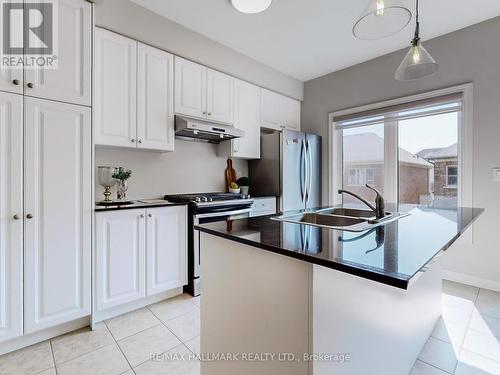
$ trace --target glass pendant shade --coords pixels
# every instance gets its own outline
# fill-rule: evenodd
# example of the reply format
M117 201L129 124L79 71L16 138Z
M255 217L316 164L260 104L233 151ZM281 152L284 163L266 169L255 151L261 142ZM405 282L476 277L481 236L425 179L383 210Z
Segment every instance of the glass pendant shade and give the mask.
M253 14L260 13L268 9L272 2L272 0L230 0L234 8L239 11L243 13L249 14Z
M412 12L397 0L370 0L369 4L361 16L354 25L352 32L357 38L365 40L374 40L384 38L396 34L408 25L412 17Z
M418 40L412 43L412 46L396 71L395 75L395 79L401 81L409 81L419 79L433 74L438 71L438 64L423 46L421 42Z

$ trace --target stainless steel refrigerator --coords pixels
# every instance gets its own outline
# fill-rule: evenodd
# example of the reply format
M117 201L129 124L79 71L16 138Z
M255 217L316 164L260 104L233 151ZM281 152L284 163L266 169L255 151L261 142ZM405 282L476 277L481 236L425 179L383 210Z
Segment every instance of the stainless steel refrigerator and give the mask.
M249 161L249 174L251 189L250 193L255 196L263 196L267 195L279 197L279 208L281 212L317 207L321 206L321 137L317 135L288 130L267 134L261 133L261 159Z

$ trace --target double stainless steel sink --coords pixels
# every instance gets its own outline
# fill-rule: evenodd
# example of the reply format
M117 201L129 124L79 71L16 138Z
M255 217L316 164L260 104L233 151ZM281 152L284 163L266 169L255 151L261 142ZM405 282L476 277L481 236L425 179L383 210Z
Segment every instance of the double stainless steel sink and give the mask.
M273 220L298 224L310 225L314 226L353 232L362 232L391 222L402 218L409 215L406 213L392 212L387 212L384 218L377 219L374 211L349 208L343 208L334 207L309 211L299 213L287 214L271 218Z

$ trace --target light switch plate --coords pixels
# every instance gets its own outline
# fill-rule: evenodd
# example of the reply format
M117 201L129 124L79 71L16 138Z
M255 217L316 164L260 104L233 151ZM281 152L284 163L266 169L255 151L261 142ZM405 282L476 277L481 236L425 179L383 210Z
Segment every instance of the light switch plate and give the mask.
M493 168L493 181L498 182L500 182L500 167L496 167L498 168Z

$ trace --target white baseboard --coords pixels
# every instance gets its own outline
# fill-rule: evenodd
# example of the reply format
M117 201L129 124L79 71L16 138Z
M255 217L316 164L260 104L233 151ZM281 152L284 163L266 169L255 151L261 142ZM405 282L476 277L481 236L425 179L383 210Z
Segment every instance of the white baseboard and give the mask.
M500 282L498 281L477 277L459 273L450 271L443 270L443 279L455 282L469 285L484 289L487 289L495 291L500 292Z
M90 325L90 317L88 316L57 326L49 328L23 336L18 337L2 343L0 343L0 355L1 355L26 347L64 334Z
M94 328L95 324L104 320L110 319L117 316L142 308L148 305L162 301L179 295L183 293L183 288L181 287L164 292L135 301L129 303L104 310L100 311L94 311L91 318L91 327Z

